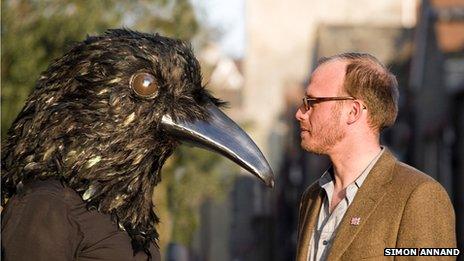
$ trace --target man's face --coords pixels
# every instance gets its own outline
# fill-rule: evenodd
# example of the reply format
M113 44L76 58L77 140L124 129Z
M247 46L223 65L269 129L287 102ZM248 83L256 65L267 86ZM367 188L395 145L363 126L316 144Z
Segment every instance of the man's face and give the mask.
M303 149L318 154L328 154L333 147L344 138L346 132L342 123L341 116L343 101L327 101L316 103L307 110L302 105L297 111L295 116L300 124L300 129L301 145ZM330 61L319 66L313 73L309 84L306 90L306 96L311 98L324 97L333 97L340 96L344 79L346 63L342 61Z

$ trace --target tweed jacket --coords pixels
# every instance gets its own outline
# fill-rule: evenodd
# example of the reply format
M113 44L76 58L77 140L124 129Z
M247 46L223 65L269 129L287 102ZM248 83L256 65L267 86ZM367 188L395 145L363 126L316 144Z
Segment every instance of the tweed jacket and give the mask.
M456 247L455 222L454 210L447 193L441 185L429 176L397 160L386 147L385 152L378 160L357 193L352 203L347 210L336 232L333 243L329 251L328 260L399 260L403 259L412 260L424 258L420 256L413 257L409 256L401 257L384 256L384 248ZM304 193L300 202L298 229L297 261L308 261L309 243L317 221L324 195L323 191L316 180ZM454 260L456 257L439 257L435 256L433 260ZM353 217L358 221L351 225Z

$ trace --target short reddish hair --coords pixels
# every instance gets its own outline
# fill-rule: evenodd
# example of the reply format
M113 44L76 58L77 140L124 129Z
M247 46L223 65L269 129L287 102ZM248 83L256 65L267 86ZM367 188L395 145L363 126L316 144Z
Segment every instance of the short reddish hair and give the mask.
M323 58L319 60L319 65L334 60L340 60L348 62L346 69L343 91L359 100L363 101L368 109L369 117L369 126L379 132L388 127L392 126L396 119L398 112L398 100L399 98L398 83L395 76L376 58L370 54L349 52Z

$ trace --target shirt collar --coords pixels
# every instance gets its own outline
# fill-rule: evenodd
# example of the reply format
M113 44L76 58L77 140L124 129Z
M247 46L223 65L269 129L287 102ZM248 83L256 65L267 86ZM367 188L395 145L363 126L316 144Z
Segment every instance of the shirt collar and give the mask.
M366 178L378 160L385 150L383 146L381 146L381 150L371 161L365 169L358 177L354 182L358 188L360 188Z
M361 186L365 180L375 164L378 160L385 150L383 146L381 146L381 151L375 156L364 170L353 183L349 184L346 189L346 197L351 204L357 191ZM333 166L330 166L323 174L320 178L318 182L321 187L325 190L327 195L331 197L333 192L334 186L334 175Z

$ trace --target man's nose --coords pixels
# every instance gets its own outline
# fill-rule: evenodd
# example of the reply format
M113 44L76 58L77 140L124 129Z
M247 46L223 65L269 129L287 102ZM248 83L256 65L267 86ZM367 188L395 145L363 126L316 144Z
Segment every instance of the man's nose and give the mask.
M301 105L299 108L298 106L296 113L295 112L295 117L298 121L302 121L304 117L304 113L305 114Z

